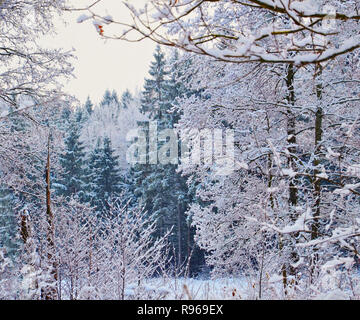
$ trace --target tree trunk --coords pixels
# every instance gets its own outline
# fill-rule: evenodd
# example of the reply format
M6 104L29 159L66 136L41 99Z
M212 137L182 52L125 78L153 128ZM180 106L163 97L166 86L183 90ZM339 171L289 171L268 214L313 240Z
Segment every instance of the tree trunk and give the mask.
M48 140L47 153L46 176L46 212L48 232L47 239L48 244L47 253L48 263L51 269L50 274L52 279L49 281L53 281L56 283L58 279L56 259L55 255L54 232L54 219L51 207L51 176L50 155L50 151L51 133L49 133ZM53 300L57 299L57 292L56 287L49 285L48 287L43 289L42 296L45 300Z
M314 147L314 159L313 164L314 168L313 177L313 186L314 204L313 221L311 233L311 241L319 237L319 219L321 212L321 179L317 178L317 176L320 172L318 167L321 163L321 144L323 132L322 128L323 120L323 110L321 102L322 98L322 91L323 89L322 84L319 78L320 78L322 71L321 65L317 64L315 70L315 80L317 80L316 87L316 95L318 100L318 104L315 115ZM311 262L310 275L312 279L315 271L315 266L318 260L318 256L316 252L316 248L314 248L314 253Z
M313 179L314 191L314 217L313 221L311 237L312 240L318 238L319 234L319 219L320 213L321 191L321 180L316 177L320 172L317 167L320 165L321 161L320 159L322 134L323 134L322 126L323 120L323 111L321 103L322 97L322 85L320 82L316 84L316 94L319 102L317 108L315 116L315 124L314 147L314 157L313 166L315 167ZM319 77L321 74L321 66L318 65L316 69L316 77Z
M295 105L294 77L295 73L294 66L290 63L287 68L286 82L287 90L287 94L286 99L288 104L287 111L287 137L288 147L287 149L289 154L288 156L287 163L289 168L296 172L297 168L294 155L297 153L296 146L296 116L293 109ZM296 184L296 177L290 179L288 189L289 196L288 201L288 205L291 221L295 222L297 218L295 208L298 202L298 190ZM285 283L286 277L286 269L290 275L295 278L297 271L292 265L298 258L297 253L294 248L290 254L290 261L287 265L283 270L284 285L289 283ZM286 295L288 290L285 290ZM295 233L295 237L297 236Z
M294 74L295 74L293 65L290 64L287 69L286 86L287 84L288 93L286 98L288 103L287 114L287 141L289 145L287 149L288 149L289 153L288 160L288 167L296 171L296 164L293 156L296 152L296 116L293 112L292 108L295 104L294 79ZM291 217L294 222L296 217L290 207L296 207L298 199L296 183L295 184L294 179L291 179L289 183L289 204L291 212Z

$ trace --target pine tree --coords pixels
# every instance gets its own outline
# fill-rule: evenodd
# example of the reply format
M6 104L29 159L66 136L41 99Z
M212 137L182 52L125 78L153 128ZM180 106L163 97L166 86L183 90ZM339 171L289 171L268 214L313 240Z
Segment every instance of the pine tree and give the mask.
M80 124L75 121L71 121L64 141L65 145L64 153L59 156L62 171L59 175L58 181L54 184L58 195L65 196L63 197L79 196L80 199L85 200L86 187L85 180L86 175L85 168L85 156L84 147L80 139Z
M160 46L157 46L153 55L154 59L151 63L150 67L149 74L151 78L145 80L144 89L142 93L141 106L140 110L144 113L149 115L150 119L155 120L161 120L169 108L168 93L169 86L169 82L168 75L169 73L166 69L166 62L164 53L161 51Z
M127 88L126 91L122 94L121 99L121 106L123 109L127 109L128 108L130 103L133 99L133 98L129 90Z
M95 147L91 152L89 157L87 161L88 174L86 180L89 192L88 193L88 197L89 195L88 201L93 205L94 205L97 195L95 192L98 189L96 185L97 181L97 177L101 167L100 158L101 152L101 142L99 137L95 146Z
M189 203L193 201L194 195L193 191L189 189L186 182L187 178L182 176L177 171L177 165L171 164L137 164L132 168L135 185L135 195L139 198L139 202L144 205L146 210L154 214L157 218L157 235L161 236L168 230L172 228L172 234L169 239L175 250L175 254L174 261L179 265L183 263L189 256L194 243L193 237L194 233L190 226L190 222L185 214L188 208ZM169 63L166 62L165 56L161 51L157 46L154 56L154 60L151 64L149 73L152 78L146 79L141 102L141 111L149 116L151 121L156 121L157 125L159 131L167 128L172 130L179 118L179 114L172 109L176 104L175 99L185 93L185 87L179 80L180 72L178 61L178 57L176 52L172 57ZM158 149L165 143L158 141ZM197 260L201 259L201 254L197 253ZM148 127L144 126L144 131L148 132Z
M8 256L13 257L16 255L19 248L19 241L17 237L16 237L18 229L15 209L16 203L16 198L12 192L4 186L0 188L0 248L5 248L6 252Z
M62 110L59 123L58 122L58 126L61 130L66 131L72 118L72 114L71 110L69 106L65 105L62 109Z
M79 126L81 128L87 119L87 117L86 110L85 110L81 107L80 107L76 109L74 117L75 117L75 120Z
M103 97L100 103L100 104L102 107L105 106L109 106L110 104L113 100L113 95L108 88L105 92Z
M112 101L118 106L119 109L120 105L120 104L117 92L114 90L113 89L111 96Z
M93 109L93 103L91 101L89 96L88 96L84 107L90 117L91 113L92 115Z
M99 213L103 210L107 208L108 201L113 197L120 194L124 188L124 180L120 173L118 159L119 157L113 152L115 152L111 145L111 140L106 136L103 141L103 145L101 148L99 140L97 145L91 155L89 167L90 171L89 176L91 180L90 182L92 203L96 208Z

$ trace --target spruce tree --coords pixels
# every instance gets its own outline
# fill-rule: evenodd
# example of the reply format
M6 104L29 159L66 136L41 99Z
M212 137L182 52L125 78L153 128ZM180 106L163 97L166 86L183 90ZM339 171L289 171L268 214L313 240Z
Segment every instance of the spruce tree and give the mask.
M96 207L98 213L107 208L107 204L110 199L119 195L124 190L124 181L121 175L119 167L118 157L112 147L110 138L105 137L101 148L99 140L90 157L90 162L89 166L90 172L89 176L91 180L90 182L91 190L92 205Z
M111 96L112 101L118 106L119 109L120 105L120 104L117 92L114 90L113 89Z
M127 109L128 108L130 103L133 99L133 98L129 90L127 88L126 91L122 94L121 99L121 106L123 109Z
M17 200L14 194L5 186L1 186L0 189L0 248L5 248L6 252L10 257L14 258L19 250L20 242L17 236L18 226L17 227L16 208L16 202Z
M91 113L92 115L93 109L93 103L91 101L89 96L88 96L84 107L90 117Z
M95 147L91 152L87 161L87 165L88 171L86 182L87 182L88 190L88 200L93 206L95 203L97 194L95 193L97 189L96 182L97 184L97 177L100 170L101 165L100 161L101 147L101 141L99 137L95 146Z
M80 139L80 124L76 121L71 121L66 135L64 140L65 146L64 152L59 157L62 170L56 182L55 186L57 194L65 197L78 196L81 200L85 200L86 187L85 176L86 178L85 165L85 156L84 147Z
M151 77L145 80L144 89L142 93L141 106L140 110L145 113L153 120L162 120L165 114L169 108L168 94L169 84L168 73L166 66L166 62L164 53L163 53L158 45L153 56L155 60L151 62L149 73Z
M105 92L103 97L100 103L101 108L102 107L107 106L111 105L110 104L113 100L113 95L108 88Z
M162 235L172 227L172 233L170 241L175 250L175 255L174 260L178 265L183 263L189 256L194 244L194 230L191 229L189 220L186 215L189 204L193 201L194 195L193 190L189 190L186 181L188 179L177 172L177 165L171 164L136 164L132 169L135 186L135 194L138 198L140 203L145 206L146 210L155 214L157 218L158 230L157 237ZM173 108L176 104L176 98L185 93L185 86L179 81L180 73L177 54L174 54L169 63L166 62L165 56L159 47L157 47L154 54L154 60L151 64L149 73L151 77L145 80L144 89L142 93L141 110L143 113L147 114L151 121L156 121L157 125L159 131L167 128L173 129L180 116ZM158 141L158 149L164 144L164 141ZM197 260L201 259L199 252L197 252ZM149 129L146 125L144 129L147 134Z
M58 126L60 130L66 131L69 126L69 124L72 118L72 112L69 106L65 105L62 109L61 115L59 121Z

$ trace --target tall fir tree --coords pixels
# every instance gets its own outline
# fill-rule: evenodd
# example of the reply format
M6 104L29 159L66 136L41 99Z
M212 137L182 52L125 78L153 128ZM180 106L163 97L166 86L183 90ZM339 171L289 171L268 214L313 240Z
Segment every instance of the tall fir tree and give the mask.
M93 206L95 206L97 211L100 212L107 208L108 201L113 197L119 196L124 189L124 180L120 172L118 158L119 158L112 147L110 138L105 137L101 148L99 139L98 142L90 157L89 162L90 179L89 184L91 188L91 202Z
M64 105L66 106L63 106L61 114L59 121L58 126L60 129L61 130L66 131L72 118L72 113L71 109L68 105Z
M100 107L104 107L109 106L113 103L119 107L120 107L120 104L117 92L114 89L112 92L108 89L106 89L103 97L100 103Z
M106 89L103 97L100 103L101 106L105 106L110 104L112 100L112 95L109 89Z
M96 185L97 181L97 177L101 167L100 156L102 151L101 150L101 141L99 137L94 148L90 153L87 160L88 175L86 180L88 188L88 197L89 195L88 201L93 205L95 204L96 198L97 197L96 190L98 189Z
M176 164L169 163L165 164L158 163L156 164L136 164L132 169L135 186L135 194L138 198L140 203L150 212L157 216L158 231L156 235L161 236L172 227L172 233L170 241L174 249L174 260L178 266L189 260L194 244L194 231L191 227L191 222L185 214L194 197L193 189L189 189L186 182L187 178L178 173ZM141 101L141 111L147 115L151 121L156 121L158 130L173 129L180 116L175 110L176 98L186 93L185 86L178 80L180 72L177 52L172 56L168 64L163 53L158 46L154 54L154 60L151 64L149 72L150 78L146 79ZM190 267L203 263L203 253L197 248L194 257L195 264L190 263ZM165 141L158 141L158 151L164 145ZM145 125L144 130L148 136L149 127ZM195 267L190 270L196 272Z
M93 109L93 105L92 101L91 101L89 96L88 96L86 101L84 107L90 117L91 113L92 115Z
M119 109L120 105L120 104L117 92L115 91L117 90L113 90L111 96L112 101L118 106Z
M17 254L20 245L20 241L17 236L18 230L18 223L16 213L16 203L18 200L11 190L10 190L5 186L1 186L0 189L0 248L5 248L7 254L11 257L15 258Z
M62 169L55 184L55 188L58 195L66 197L77 196L83 201L85 201L86 195L86 172L85 155L83 143L80 140L80 135L81 127L79 122L74 120L69 122L68 132L66 135L64 140L65 148L64 152L59 156L59 160ZM80 120L77 116L75 120Z
M128 108L130 103L133 99L133 98L129 90L127 88L123 94L122 93L121 100L121 104L120 104L123 109L127 109Z
M160 46L157 46L153 55L154 59L151 63L149 73L151 77L145 80L144 89L142 93L141 106L140 110L148 115L150 119L155 120L162 120L165 114L169 108L169 78L168 76L169 72L167 69L165 55L161 50Z

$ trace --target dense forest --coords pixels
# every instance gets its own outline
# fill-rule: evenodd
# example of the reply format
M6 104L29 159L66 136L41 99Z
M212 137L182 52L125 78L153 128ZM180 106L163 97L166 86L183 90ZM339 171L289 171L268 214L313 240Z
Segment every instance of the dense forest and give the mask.
M118 21L116 15L106 15L97 7L102 1L80 6L62 0L0 1L0 182L0 299L193 299L199 290L190 288L191 281L212 281L237 279L212 298L245 299L360 299L360 261L359 248L360 226L360 108L360 56L359 19L360 1L264 0L253 1L149 0L136 7L125 1L125 7L134 24ZM53 16L70 11L79 13L78 23L93 23L98 36L108 40L140 41L146 37L157 43L143 87L138 91L107 89L100 102L82 102L60 89L73 72L72 59L75 53L41 47L37 40L53 31ZM207 286L200 298L210 297Z

